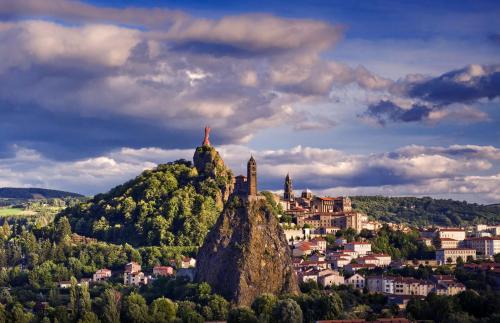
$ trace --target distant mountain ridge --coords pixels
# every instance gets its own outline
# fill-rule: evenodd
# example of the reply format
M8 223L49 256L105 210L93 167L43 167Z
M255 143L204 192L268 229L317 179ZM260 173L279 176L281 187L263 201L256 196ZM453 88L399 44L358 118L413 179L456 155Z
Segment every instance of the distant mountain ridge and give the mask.
M54 198L77 197L84 197L83 195L76 193L57 190L40 188L22 188L4 187L0 189L0 198L11 199L45 199Z
M500 223L500 204L483 205L448 199L436 199L429 197L397 197L375 196L351 196L354 209L364 212L372 218L386 222L394 222L398 223L402 222L417 225L460 226L478 224L476 223L491 224Z

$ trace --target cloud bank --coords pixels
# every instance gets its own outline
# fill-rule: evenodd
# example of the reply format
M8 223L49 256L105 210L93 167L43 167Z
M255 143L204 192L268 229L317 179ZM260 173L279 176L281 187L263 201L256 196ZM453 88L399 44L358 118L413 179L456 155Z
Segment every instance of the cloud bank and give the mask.
M284 178L287 173L291 174L296 189L312 189L318 194L348 195L353 194L428 195L469 200L484 203L497 203L500 199L500 170L496 166L500 160L500 149L492 146L458 145L441 147L406 146L392 152L377 154L347 154L339 150L297 146L289 149L255 151L240 145L230 145L217 148L225 161L237 174L245 172L246 156L253 154L258 161L259 184L260 189L278 191L282 189ZM12 147L15 155L11 158L0 159L0 171L4 174L0 182L0 186L47 187L77 191L86 194L93 194L106 191L112 187L138 175L142 170L154 167L158 164L182 158L191 161L193 149L177 149L143 148L139 149L123 148L97 157L71 161L60 161L48 158L36 151L20 147Z
M248 142L257 131L286 124L296 130L311 130L331 127L335 125L329 116L313 111L304 111L303 105L330 101L329 94L333 87L354 84L366 89L375 90L387 87L390 81L371 73L361 66L352 68L335 61L322 58L322 54L333 47L342 36L343 28L319 21L304 19L287 19L265 14L247 14L211 19L193 17L183 12L164 9L116 8L98 7L76 1L51 0L45 1L20 0L0 3L0 41L3 45L0 49L0 106L5 112L4 123L15 123L20 112L28 117L22 122L31 130L27 133L11 130L0 138L0 147L14 143L39 150L56 158L72 158L98 154L124 146L121 136L125 138L145 124L154 129L151 136L144 135L142 141L130 146L137 148L152 144L170 148L193 146L192 138L186 134L207 123L219 129L219 141L227 144ZM85 126L90 123L95 134L108 134L106 122L115 128L114 138L94 138ZM177 140L166 140L162 143L155 142L158 133L167 139L171 133L177 133ZM53 120L51 136L47 137L46 125L36 120ZM65 143L71 138L80 149L73 149ZM118 122L128 125L121 130L113 125Z

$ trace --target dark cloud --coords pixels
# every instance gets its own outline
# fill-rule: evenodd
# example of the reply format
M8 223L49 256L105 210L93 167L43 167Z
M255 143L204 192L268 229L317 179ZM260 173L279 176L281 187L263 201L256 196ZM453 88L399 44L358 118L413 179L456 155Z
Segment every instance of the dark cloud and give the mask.
M96 117L85 117L78 114L54 112L27 105L13 107L10 103L0 102L0 108L2 115L0 122L0 158L11 156L11 144L16 144L42 152L49 158L60 159L74 159L97 156L118 147L126 147L137 148L148 146L167 148L193 147L199 143L201 134L184 130L174 130L170 127L135 118L125 118L117 116L100 118ZM229 138L221 138L219 134L214 134L214 140L221 142L228 142ZM199 128L202 129L201 121Z
M389 92L395 97L391 99L385 99L369 105L365 112L358 115L358 117L371 119L384 126L388 122L428 122L432 123L449 120L464 123L476 122L489 120L488 115L480 109L474 106L480 99L492 100L500 96L500 65L470 65L462 69L454 70L434 78L427 78L420 75L409 75L404 79L389 85ZM398 100L406 102L409 107L404 107L396 103Z
M367 117L375 119L379 124L384 125L389 121L394 122L416 122L421 121L428 118L429 114L432 110L426 106L414 104L409 109L405 109L399 106L393 102L388 100L382 100L377 103L370 105L364 113L359 116L363 117Z
M462 69L452 71L435 78L408 85L407 96L442 105L446 105L454 103L467 103L475 101L482 98L493 99L500 96L500 65L489 66L475 65L471 65Z

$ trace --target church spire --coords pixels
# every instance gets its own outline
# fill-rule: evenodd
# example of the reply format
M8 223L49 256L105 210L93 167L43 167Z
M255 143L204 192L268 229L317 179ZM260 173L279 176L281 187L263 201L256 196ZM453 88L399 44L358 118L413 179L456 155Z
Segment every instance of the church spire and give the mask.
M292 181L288 172L285 179L284 190L284 200L288 201L292 201L294 200L294 196L292 184Z
M249 196L253 196L257 195L257 169L256 162L253 156L254 155L252 155L247 164L247 184L248 186L247 193Z

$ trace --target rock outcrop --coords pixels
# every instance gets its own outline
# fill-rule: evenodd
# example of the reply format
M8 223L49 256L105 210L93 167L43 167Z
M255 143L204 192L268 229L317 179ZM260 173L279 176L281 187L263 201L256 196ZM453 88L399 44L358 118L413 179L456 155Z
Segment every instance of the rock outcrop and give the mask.
M226 202L233 191L234 187L233 179L233 175L230 169L226 167L222 158L214 147L208 145L204 145L196 148L193 158L194 165L198 172L199 176L211 178L215 180L217 185L221 192L221 195L216 202L219 207L222 208L224 203Z
M196 280L200 282L204 281L210 284L214 292L219 293L236 304L249 306L258 295L266 292L276 294L298 292L297 279L292 266L291 252L282 229L264 198L260 196L252 197L244 197L232 196L215 225L209 233L197 256L197 267Z

